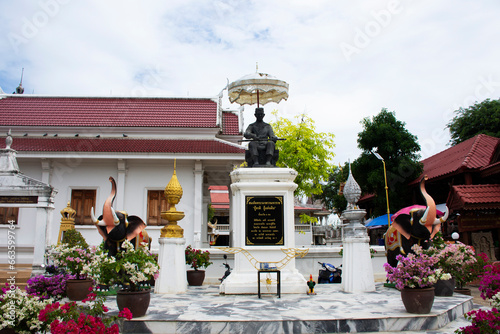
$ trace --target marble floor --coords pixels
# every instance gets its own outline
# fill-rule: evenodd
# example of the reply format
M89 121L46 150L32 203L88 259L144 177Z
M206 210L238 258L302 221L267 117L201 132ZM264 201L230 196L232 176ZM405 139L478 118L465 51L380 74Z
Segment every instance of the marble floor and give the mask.
M436 297L431 313L426 315L413 315L406 312L402 303L399 290L384 287L381 283L376 285L376 291L368 293L344 293L339 284L323 284L315 286L316 295L282 294L281 299L264 288L261 300L255 295L220 295L217 285L205 285L201 287L189 287L186 293L173 295L152 293L150 306L146 315L124 323L121 329L122 333L244 333L248 334L259 333L387 333L393 332L414 333L452 333L457 328L469 324L462 315L478 305L473 305L472 297L458 294L451 297ZM117 311L115 297L109 296L106 303L112 313Z

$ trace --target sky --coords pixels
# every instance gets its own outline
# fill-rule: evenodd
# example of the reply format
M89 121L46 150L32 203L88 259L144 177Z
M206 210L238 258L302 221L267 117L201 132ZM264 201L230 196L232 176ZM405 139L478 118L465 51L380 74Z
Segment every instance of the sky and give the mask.
M256 71L269 74L289 83L289 100L264 105L267 121L273 121L272 110L278 110L278 116L292 118L305 113L314 120L318 131L335 134L334 164L355 160L361 152L357 147L357 136L362 130L362 118L375 116L384 108L396 112L396 118L405 123L408 131L417 136L421 149L421 157L426 158L447 148L450 138L446 125L453 117L456 109L468 107L487 98L500 98L500 19L500 2L496 0L471 1L389 0L344 1L330 0L216 0L86 1L64 0L14 1L0 0L0 87L7 93L12 93L18 85L24 67L23 86L26 94L58 96L141 96L180 97L214 97L223 92L223 107L238 110L240 105L230 103L224 90L227 84ZM254 121L254 105L244 107L245 126Z

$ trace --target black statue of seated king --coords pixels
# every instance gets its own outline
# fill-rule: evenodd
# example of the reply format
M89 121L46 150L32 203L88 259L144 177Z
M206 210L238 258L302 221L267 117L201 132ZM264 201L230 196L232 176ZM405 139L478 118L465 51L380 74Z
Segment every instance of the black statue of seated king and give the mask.
M275 148L275 144L278 139L274 134L272 126L262 120L265 116L263 108L256 108L255 113L256 121L248 126L243 136L250 141L245 156L248 167L276 167L276 163L279 157L279 151Z

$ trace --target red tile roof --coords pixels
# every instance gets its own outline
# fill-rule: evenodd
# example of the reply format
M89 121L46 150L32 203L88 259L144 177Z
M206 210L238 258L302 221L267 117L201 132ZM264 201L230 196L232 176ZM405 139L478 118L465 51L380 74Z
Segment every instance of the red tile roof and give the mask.
M61 137L55 138L43 138L15 137L13 140L12 149L22 152L105 152L138 153L199 153L244 154L244 148L240 148L217 140L182 140L115 138L65 138Z
M211 205L215 208L229 208L229 194L227 186L211 186L209 187L210 193Z
M500 139L486 135L482 134L476 136L428 158L421 161L424 166L423 175L427 175L430 180L463 172L465 170L478 170L483 167L489 165L496 148L500 141ZM414 184L419 182L420 178L411 183Z
M208 189L211 190L227 191L228 191L228 187L226 186L220 186L212 185L211 187L210 185Z
M451 195L447 204L451 210L466 210L471 209L475 210L480 209L496 209L500 208L500 184L488 184L484 185L461 185L453 186Z
M236 115L232 113L228 112L224 112L223 115L223 119L222 123L223 125L223 129L222 134L227 135L238 135L242 133L240 133L239 124L239 117Z
M176 127L197 128L204 127L213 128L217 127L217 103L210 99L190 98L138 98L130 97L126 98L82 97L46 97L25 95L0 97L0 126L55 126L102 127Z

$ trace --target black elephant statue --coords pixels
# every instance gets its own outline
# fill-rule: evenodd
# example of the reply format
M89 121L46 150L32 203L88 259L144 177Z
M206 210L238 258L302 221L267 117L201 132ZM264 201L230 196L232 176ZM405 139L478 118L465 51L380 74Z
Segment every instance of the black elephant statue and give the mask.
M144 229L146 228L146 223L140 218L136 216L128 216L126 212L115 212L112 206L116 195L116 183L113 177L110 177L109 180L113 186L110 194L103 205L103 214L96 219L94 212L94 208L91 209L91 218L104 240L104 249L108 251L108 255L115 256L121 249L121 245L124 240L128 240L136 247L145 241L150 246L151 240L147 233Z
M441 228L441 224L448 218L449 211L447 207L442 217L437 218L437 214L436 205L432 197L425 191L425 180L428 180L426 175L420 181L420 191L426 202L426 209L416 209L409 211L409 214L399 214L389 228L385 234L385 244L387 261L392 267L396 267L397 263L396 256L400 254L405 255L412 253L412 246L416 244L420 245L424 249L428 249L430 245L430 241Z

